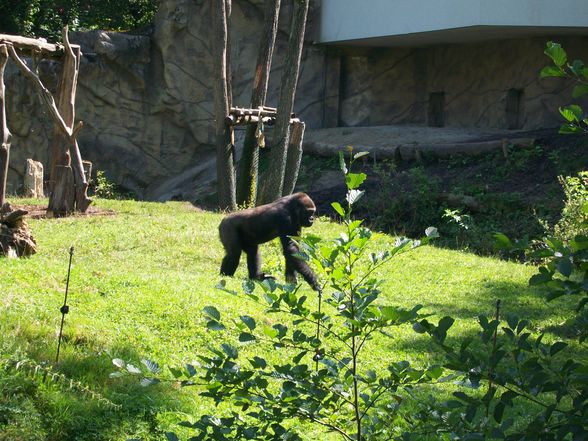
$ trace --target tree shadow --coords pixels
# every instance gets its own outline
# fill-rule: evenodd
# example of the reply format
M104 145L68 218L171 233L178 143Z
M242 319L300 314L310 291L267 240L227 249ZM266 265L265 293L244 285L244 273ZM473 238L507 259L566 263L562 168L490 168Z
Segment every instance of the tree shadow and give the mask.
M40 421L46 439L81 440L104 440L138 438L145 439L161 439L164 435L157 416L164 412L182 411L186 404L186 395L172 388L167 384L144 387L140 385L141 375L128 375L118 378L110 378L110 373L117 371L112 362L113 355L141 367L141 356L129 346L117 346L106 352L80 355L79 346L76 353L65 353L57 366L49 366L28 358L14 374L0 373L0 382L13 381L15 386L12 392L8 391L4 397L5 401L34 403L27 410ZM12 433L21 429L0 424L0 439L3 432ZM20 412L18 404L13 404L13 412ZM25 381L30 387L20 387ZM0 405L3 400L0 396Z

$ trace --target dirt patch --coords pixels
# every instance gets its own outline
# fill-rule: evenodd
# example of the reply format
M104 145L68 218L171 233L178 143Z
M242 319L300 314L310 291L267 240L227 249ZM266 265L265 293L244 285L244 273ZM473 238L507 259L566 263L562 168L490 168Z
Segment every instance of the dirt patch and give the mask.
M28 212L26 216L33 219L48 219L47 212L47 207L36 205L15 205L15 208L24 210ZM71 216L75 217L105 216L111 216L116 214L115 211L92 206L90 206L85 213L80 213L76 212Z

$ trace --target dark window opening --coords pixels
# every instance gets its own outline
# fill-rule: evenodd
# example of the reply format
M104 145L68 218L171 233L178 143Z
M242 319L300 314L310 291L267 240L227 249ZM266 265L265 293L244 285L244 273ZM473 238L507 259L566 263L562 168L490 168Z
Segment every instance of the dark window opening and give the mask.
M524 115L523 108L524 100L523 102L524 93L524 89L513 89L508 90L506 100L506 124L508 129L520 129L523 127L523 123Z
M428 109L428 126L435 127L443 127L445 124L445 117L444 113L445 109L445 92L434 92L429 94Z

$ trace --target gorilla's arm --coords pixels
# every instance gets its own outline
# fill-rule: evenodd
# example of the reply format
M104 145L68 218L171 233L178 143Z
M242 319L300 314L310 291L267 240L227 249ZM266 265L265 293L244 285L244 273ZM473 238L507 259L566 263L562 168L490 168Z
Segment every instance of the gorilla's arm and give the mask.
M281 235L280 240L282 244L284 256L285 255L286 281L296 283L296 272L300 273L304 279L315 291L320 292L320 286L317 277L305 261L293 255L300 251L296 243L291 238L286 235Z

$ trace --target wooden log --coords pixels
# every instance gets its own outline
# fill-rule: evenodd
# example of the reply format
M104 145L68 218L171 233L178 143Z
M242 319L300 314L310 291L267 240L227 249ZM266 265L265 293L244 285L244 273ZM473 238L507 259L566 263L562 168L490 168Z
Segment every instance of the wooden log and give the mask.
M0 207L4 206L6 194L7 180L9 162L11 139L11 134L7 125L6 106L4 77L4 73L8 58L8 53L6 45L0 45L0 136Z
M37 51L42 53L42 55L49 56L60 56L63 52L63 46L56 44L48 43L45 39L39 38L38 39L20 36L5 34L0 34L0 44L6 43L20 50Z
M17 221L18 221L28 214L28 211L21 209L17 209L13 211L12 211L2 218L1 217L1 222L6 225L13 228Z
M290 124L290 143L288 147L286 167L284 179L284 186L283 193L286 195L292 194L294 190L298 177L303 151L303 141L305 129L305 123L300 121Z
M309 5L309 0L296 0L294 4L290 33L279 95L279 102L276 121L269 158L271 166L267 171L267 175L264 179L261 195L258 202L262 204L268 203L279 198L283 195L283 187L289 141L289 123L291 118L297 86Z
M213 18L213 31L211 35L212 40L213 76L213 89L215 116L216 122L215 129L216 135L218 203L220 208L234 210L236 209L234 160L233 129L225 123L225 117L229 114L230 106L230 98L228 94L227 71L227 52L228 36L226 6L225 1L211 0L211 11Z

